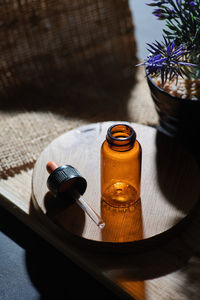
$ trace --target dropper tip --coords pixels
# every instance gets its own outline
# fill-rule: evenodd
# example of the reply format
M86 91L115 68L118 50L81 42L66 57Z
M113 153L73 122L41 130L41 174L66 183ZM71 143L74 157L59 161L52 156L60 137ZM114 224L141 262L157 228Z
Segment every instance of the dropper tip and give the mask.
M105 227L105 223L103 222L102 222L98 224L98 226L101 230L102 229Z

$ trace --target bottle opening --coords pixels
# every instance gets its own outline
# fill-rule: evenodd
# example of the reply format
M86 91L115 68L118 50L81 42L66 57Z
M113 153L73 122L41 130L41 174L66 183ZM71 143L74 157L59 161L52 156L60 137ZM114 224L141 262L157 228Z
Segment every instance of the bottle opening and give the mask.
M117 124L112 126L108 129L106 138L108 143L111 145L112 145L120 147L125 146L129 146L129 150L133 146L136 139L136 134L132 127L126 124Z

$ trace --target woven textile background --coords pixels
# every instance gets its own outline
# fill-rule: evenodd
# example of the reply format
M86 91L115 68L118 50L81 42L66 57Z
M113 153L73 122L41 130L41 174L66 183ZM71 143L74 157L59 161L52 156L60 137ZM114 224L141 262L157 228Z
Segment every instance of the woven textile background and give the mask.
M134 99L135 88L140 83L141 77L135 67L137 62L136 55L136 42L134 38L134 27L127 0L12 0L0 1L1 6L0 13L0 150L0 176L4 177L15 174L23 168L32 167L35 161L42 150L53 138L68 130L85 123L108 120L124 120L145 123L153 123L157 121L153 107L144 99Z

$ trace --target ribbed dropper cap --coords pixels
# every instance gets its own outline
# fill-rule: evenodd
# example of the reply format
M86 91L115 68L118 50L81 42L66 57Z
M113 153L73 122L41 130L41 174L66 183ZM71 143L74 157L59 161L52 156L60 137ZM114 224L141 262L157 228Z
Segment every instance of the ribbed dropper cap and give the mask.
M47 180L47 185L49 190L56 196L60 193L67 193L83 195L87 187L87 182L85 178L81 176L77 169L76 169L70 165L65 165L59 166L57 163L53 162L48 162L47 166L47 170L50 174Z

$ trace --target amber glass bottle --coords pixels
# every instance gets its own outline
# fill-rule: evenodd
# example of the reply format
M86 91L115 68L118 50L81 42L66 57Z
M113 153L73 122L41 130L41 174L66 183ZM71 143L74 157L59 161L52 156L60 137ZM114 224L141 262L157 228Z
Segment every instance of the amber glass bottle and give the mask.
M119 207L125 207L129 206L135 202L140 198L141 172L141 147L139 143L136 139L136 134L132 127L128 125L124 124L118 124L110 127L107 132L106 139L103 143L101 149L101 197L104 201L112 206Z

